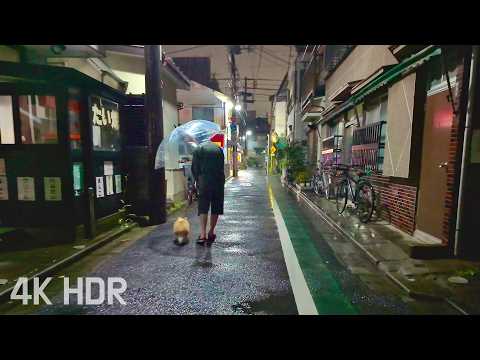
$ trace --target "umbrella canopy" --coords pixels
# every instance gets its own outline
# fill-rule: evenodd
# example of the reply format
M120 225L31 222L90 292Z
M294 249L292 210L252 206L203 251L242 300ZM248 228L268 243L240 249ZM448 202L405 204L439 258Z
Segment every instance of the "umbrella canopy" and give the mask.
M179 165L183 158L190 158L192 155L196 147L205 142L209 141L215 134L222 133L218 124L205 120L192 120L174 129L167 138L162 141L157 150L155 161L155 169L159 169L164 167L167 169L178 169Z

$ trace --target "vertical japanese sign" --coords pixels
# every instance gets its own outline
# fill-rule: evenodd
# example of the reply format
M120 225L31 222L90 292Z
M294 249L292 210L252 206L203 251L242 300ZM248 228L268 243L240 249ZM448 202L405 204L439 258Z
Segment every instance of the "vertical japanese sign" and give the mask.
M5 176L0 176L0 200L7 200L9 199L8 194L8 188L7 177Z
M5 159L1 158L0 159L0 176L2 175L6 175L6 170Z
M113 176L111 175L107 175L106 178L106 193L107 195L111 195L114 194L113 183Z
M73 176L74 188L74 192L76 196L80 196L80 194L83 188L83 168L82 163L74 163L73 166Z
M96 177L96 197L99 198L103 197L105 196L104 191L104 183L103 176L101 177Z
M59 177L44 177L44 188L45 200L48 201L61 201L62 199L61 186L61 178Z
M35 201L35 189L34 178L32 177L17 177L18 200L23 201Z
M117 194L122 192L122 179L121 175L115 175L115 184L116 192Z

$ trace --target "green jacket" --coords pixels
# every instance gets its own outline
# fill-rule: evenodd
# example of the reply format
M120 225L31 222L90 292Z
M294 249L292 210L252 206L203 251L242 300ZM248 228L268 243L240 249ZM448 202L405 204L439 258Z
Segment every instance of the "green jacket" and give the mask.
M223 185L225 181L224 166L224 154L222 148L211 142L206 142L195 149L192 161L192 173L200 188L207 184L218 185Z

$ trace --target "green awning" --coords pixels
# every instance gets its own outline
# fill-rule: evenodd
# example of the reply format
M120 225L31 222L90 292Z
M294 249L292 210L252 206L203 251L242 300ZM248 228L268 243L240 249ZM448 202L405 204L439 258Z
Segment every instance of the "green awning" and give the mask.
M406 73L421 65L433 57L441 54L441 49L434 46L430 46L393 67L372 80L372 81L356 94L352 95L348 101L350 101L355 105L362 101L364 98L378 89L393 82Z
M323 123L332 119L349 110L362 101L367 96L371 94L380 88L388 85L394 82L407 73L416 68L422 65L433 57L437 56L441 54L441 48L432 45L417 53L400 63L393 66L383 73L374 78L362 89L358 93L353 95L346 101L340 105L338 109L319 121Z

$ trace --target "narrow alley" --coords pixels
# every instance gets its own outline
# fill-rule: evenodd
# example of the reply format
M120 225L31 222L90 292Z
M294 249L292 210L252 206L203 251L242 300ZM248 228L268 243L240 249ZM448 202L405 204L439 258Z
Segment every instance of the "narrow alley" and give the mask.
M33 306L28 307L10 303L2 307L1 312L9 313L66 314L266 314L274 315L303 314L338 315L369 314L403 314L456 313L449 306L410 298L373 266L363 254L305 207L298 203L295 196L282 187L278 177L266 177L264 170L243 170L238 177L227 180L225 196L225 214L219 222L217 233L218 239L211 247L197 245L194 240L198 234L199 224L195 205L170 216L167 223L153 228L146 236L139 236L135 231L121 237L106 249L96 250L109 256L91 255L95 260L66 269L52 282L60 282L65 276L116 277L125 278L128 287L123 295L126 305L76 305L75 295L71 295L70 305L63 304L63 293L53 286L50 295L53 305ZM182 247L174 245L171 230L172 223L177 216L187 216L193 225L189 244Z

